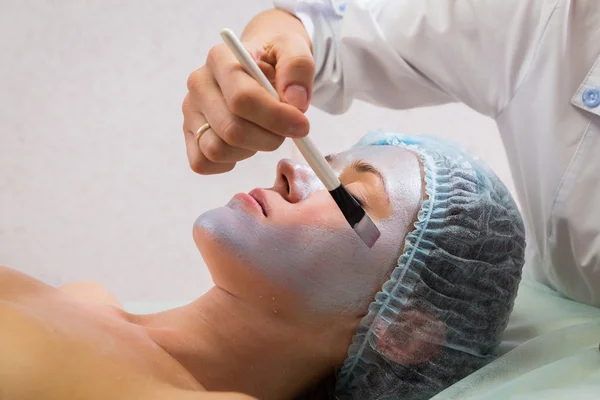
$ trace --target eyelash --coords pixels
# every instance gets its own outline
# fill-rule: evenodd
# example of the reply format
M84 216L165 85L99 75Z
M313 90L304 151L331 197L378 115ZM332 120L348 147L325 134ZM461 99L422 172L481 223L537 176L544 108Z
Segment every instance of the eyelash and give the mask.
M371 170L371 168L369 164L365 163L362 159L357 159L352 165L352 166L360 170L367 171ZM350 193L362 208L365 208L365 201L358 196L353 193Z
M355 194L351 193L350 193L353 197L363 209L365 206L365 202L357 196Z

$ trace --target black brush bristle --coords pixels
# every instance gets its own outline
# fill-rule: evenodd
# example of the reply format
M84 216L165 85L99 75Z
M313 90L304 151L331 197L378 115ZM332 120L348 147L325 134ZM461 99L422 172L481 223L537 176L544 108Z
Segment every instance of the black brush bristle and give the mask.
M376 226L355 198L347 191L343 185L341 185L337 188L330 191L330 193L350 225L368 247L372 247L379 237L380 233Z

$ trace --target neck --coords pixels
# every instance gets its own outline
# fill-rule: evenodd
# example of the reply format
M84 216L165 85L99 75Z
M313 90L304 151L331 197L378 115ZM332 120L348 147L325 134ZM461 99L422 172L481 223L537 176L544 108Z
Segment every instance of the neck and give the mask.
M223 290L215 287L200 298L186 306L157 314L139 317L139 324L145 326L153 340L186 368L203 387L210 391L229 391L245 393L265 400L289 398L333 372L343 362L357 321L339 322L332 317L309 323L303 322L271 307L249 304Z

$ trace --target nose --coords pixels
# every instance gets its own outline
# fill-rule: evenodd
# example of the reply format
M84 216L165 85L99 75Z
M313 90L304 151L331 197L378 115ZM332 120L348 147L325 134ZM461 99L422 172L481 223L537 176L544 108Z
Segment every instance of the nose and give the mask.
M304 199L317 190L325 188L308 165L298 163L289 159L282 159L277 165L277 175L273 189L282 195L285 199L291 203L296 203Z

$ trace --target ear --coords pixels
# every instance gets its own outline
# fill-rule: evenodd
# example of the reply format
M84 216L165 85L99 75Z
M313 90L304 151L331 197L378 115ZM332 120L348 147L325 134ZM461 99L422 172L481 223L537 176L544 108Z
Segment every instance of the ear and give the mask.
M439 353L440 349L446 338L447 330L445 324L429 312L424 311L413 308L406 308L401 311L396 320L391 322L381 319L376 322L377 350L384 357L399 364L410 365L421 364L431 359Z

